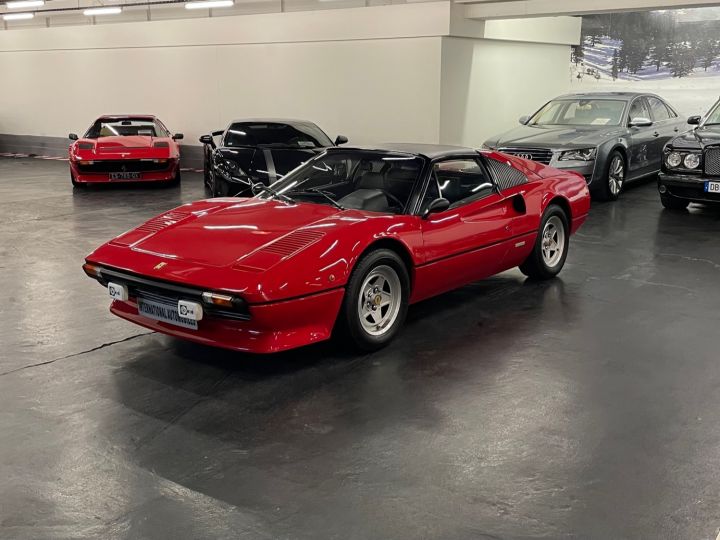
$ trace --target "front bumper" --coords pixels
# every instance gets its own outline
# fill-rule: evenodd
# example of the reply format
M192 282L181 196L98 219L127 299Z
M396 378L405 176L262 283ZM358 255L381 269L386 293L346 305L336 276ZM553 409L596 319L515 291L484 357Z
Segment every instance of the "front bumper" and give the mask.
M709 178L702 175L693 175L662 172L658 176L658 188L662 194L664 190L669 194L675 197L692 201L703 202L711 202L715 203L720 202L720 194L705 192L705 182L712 181L719 182L720 178L715 177Z
M164 322L150 319L139 314L136 300L132 297L127 301L114 300L109 310L117 316L149 329L178 338L198 343L237 351L263 354L280 352L329 339L331 335L344 295L344 289L340 288L299 298L271 303L248 306L250 321L230 319L219 316L205 316L198 324L198 330L187 329Z
M70 160L70 167L72 176L75 181L81 183L129 183L160 182L166 182L174 180L177 175L179 167L179 163L175 163L166 170L160 171L148 171L140 172L140 177L133 179L110 179L110 172L81 172L75 163Z
M593 183L596 160L587 162L573 161L560 161L554 158L550 165L554 168L561 170L569 170L581 174L589 185Z

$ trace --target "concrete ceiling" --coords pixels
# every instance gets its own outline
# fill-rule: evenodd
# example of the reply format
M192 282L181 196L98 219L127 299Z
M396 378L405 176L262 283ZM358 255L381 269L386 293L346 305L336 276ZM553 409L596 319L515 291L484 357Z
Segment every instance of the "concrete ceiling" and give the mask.
M498 19L592 14L628 11L638 11L685 8L716 6L720 6L720 0L453 0L457 3L467 4L465 16L469 18L484 19Z

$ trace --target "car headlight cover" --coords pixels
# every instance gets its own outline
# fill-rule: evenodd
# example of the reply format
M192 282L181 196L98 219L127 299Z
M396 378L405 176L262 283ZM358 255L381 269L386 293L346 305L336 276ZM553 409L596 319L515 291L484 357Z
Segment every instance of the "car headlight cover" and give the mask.
M680 167L683 161L682 155L678 152L671 152L666 159L666 163L669 167L674 168Z
M559 158L560 161L590 161L594 160L597 154L597 148L588 148L586 149L580 149L570 150L562 152Z
M694 153L690 153L685 156L683 161L684 165L687 169L697 169L700 165L700 156Z

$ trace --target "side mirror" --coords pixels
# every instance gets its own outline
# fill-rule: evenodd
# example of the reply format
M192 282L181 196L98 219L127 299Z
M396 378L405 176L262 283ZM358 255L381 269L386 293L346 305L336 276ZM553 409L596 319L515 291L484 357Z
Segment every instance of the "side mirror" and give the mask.
M348 142L348 138L347 137L342 135L338 135L335 140L334 144L337 146L344 144Z
M423 219L425 219L430 215L434 213L438 213L447 210L450 206L450 201L444 198L439 198L432 201L425 210L422 215Z
M77 134L73 133L70 133L68 136L69 139L74 141L79 139L77 138L79 138Z
M523 125L526 125L530 118L530 116L524 115L526 116L521 116L518 120L519 123Z
M199 142L210 145L214 147L214 140L212 136L213 135L203 135L199 138Z
M693 115L695 116L690 116L686 122L690 125L700 125L702 118L702 117L698 115Z
M184 136L182 133L177 133L172 136L173 141L174 140L181 140L185 137Z
M639 127L637 128L646 127L650 127L653 125L653 121L647 118L641 117L636 117L631 120L629 124L630 127Z

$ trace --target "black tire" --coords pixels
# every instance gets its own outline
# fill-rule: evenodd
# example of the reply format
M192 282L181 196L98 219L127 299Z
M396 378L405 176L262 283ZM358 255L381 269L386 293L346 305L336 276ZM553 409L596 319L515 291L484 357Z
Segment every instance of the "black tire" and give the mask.
M368 352L377 350L387 345L399 332L406 317L410 294L410 278L404 262L396 252L388 249L378 249L365 254L356 265L348 282L342 307L340 312L339 329L341 335L348 338L357 349ZM374 287L373 282L367 283L368 278L373 279L373 274L381 276L389 271L397 277L397 283L391 284L392 278L387 280L388 291L393 294L393 286L399 285L400 296L397 307L391 302L384 313L380 305L382 301L382 292L369 290ZM360 293L364 286L373 297L363 292L363 299L367 298L367 307L374 303L380 318L389 317L386 321L379 324L387 324L380 334L375 335L366 330L366 326L372 324L366 317L366 323L362 322L360 312ZM397 311L393 318L392 311Z
M169 187L175 187L180 185L181 181L181 173L179 169L178 170L175 176L167 185Z
M76 181L74 177L71 172L71 174L70 177L73 188L79 189L83 189L85 186L85 184L81 183Z
M678 198L668 193L663 193L665 194L660 194L660 199L663 207L669 210L673 210L678 211L687 209L690 201L683 199Z
M522 273L533 279L544 280L551 279L558 275L564 266L567 257L569 244L570 230L568 218L564 210L559 206L552 204L545 210L543 215L535 244L531 253L525 261L519 267ZM562 246L562 252L557 261L550 261L552 265L548 263L543 255L543 246L546 240L546 233L552 235L552 229L548 227L548 223L552 221L552 226L557 229L558 225L562 226L563 231ZM557 241L561 240L556 237Z
M627 171L627 163L622 153L615 149L608 157L604 173L600 180L600 184L594 191L595 198L602 201L616 201L622 192L625 182ZM619 163L622 168L621 174L619 176L615 168ZM613 181L618 182L618 176L620 184L617 189L613 187Z

